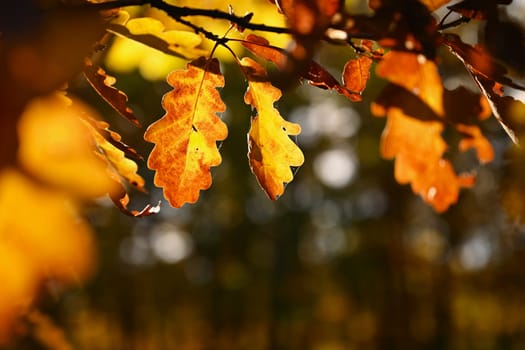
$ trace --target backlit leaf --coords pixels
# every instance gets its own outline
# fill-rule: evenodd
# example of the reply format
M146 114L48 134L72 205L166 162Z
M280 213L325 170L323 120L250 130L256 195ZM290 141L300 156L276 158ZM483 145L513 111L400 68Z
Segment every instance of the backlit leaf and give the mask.
M163 187L165 196L173 207L181 207L185 202L193 203L197 201L200 190L209 188L212 181L210 171L210 167L219 165L222 161L215 142L223 140L227 137L227 127L216 114L225 111L225 107L216 88L224 86L224 79L219 68L219 64L216 59L208 60L201 58L188 64L187 69L172 72L167 79L173 90L164 95L162 103L166 113L162 118L149 126L144 136L145 140L156 144L148 158L148 167L156 171L154 181L157 186Z
M86 60L84 70L84 75L93 88L103 99L121 115L137 126L140 126L140 123L134 115L132 110L128 107L127 103L128 99L125 93L112 86L116 81L116 79L108 74L100 67L95 67L90 60Z
M201 36L192 32L179 30L165 30L164 25L160 21L150 17L135 18L128 21L125 25L117 23L109 23L108 30L113 33L134 40L149 46L170 55L190 59L196 58L207 53L206 51L199 48L199 46L202 42Z
M439 121L423 121L406 114L398 106L385 109L372 108L375 115L381 115L386 114L388 118L381 140L381 155L386 158L395 158L395 178L400 183L410 183L413 191L418 194L437 211L441 212L457 201L460 188L470 186L475 179L470 174L457 176L449 160L443 158L447 146L441 135L444 129L443 123ZM436 65L423 56L404 52L391 51L385 55L384 60L379 63L376 70L377 74L413 93L427 105L433 113L440 117L444 117L443 96L443 86Z
M45 97L37 98L30 102L20 118L18 128L20 143L18 154L19 161L32 175L49 184L56 187L85 198L94 198L114 191L117 187L107 174L104 163L94 153L94 144L87 128L81 117L87 115L97 115L78 100L72 100L60 94L56 93Z
M372 63L372 59L367 56L361 56L354 59L350 60L345 64L342 77L343 77L343 83L346 88L353 93L350 98L355 101L361 101L361 93L363 92L370 77L370 70Z
M95 248L90 227L85 223L77 213L77 207L74 200L70 195L63 192L51 190L33 181L13 169L4 169L0 174L0 246L0 279L2 283L0 290L0 343L4 340L8 330L14 320L26 312L36 295L37 290L47 279L52 279L58 283L73 284L80 283L90 276L94 267Z
M446 4L447 3L451 2L451 0L419 0L431 11L433 11Z
M301 130L300 125L284 120L274 107L274 103L281 97L281 91L273 86L268 82L264 68L249 58L242 58L241 64L248 80L249 86L244 98L245 102L257 110L257 114L252 117L250 130L248 134L249 150L248 155L251 169L261 186L273 201L284 193L284 185L292 181L294 175L290 167L297 167L303 164L304 156L296 144L290 139L289 135L298 135Z
M120 184L124 185L123 180L128 184L141 191L145 191L144 186L144 179L137 173L138 167L134 161L126 157L126 153L122 150L118 148L104 137L101 132L111 135L116 133L108 130L108 123L87 119L85 119L85 124L95 144L96 153L106 164L106 168L108 173L111 178Z

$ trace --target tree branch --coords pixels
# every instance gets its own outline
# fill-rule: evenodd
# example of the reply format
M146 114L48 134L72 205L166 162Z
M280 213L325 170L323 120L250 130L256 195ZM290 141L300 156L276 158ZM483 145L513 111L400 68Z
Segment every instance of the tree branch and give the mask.
M176 20L180 20L183 24L188 25L188 21L181 20L181 17L196 16L202 16L217 19L227 20L242 28L253 30L269 32L281 34L293 32L289 28L270 26L263 24L259 24L250 22L251 16L238 16L234 14L215 9L207 9L184 7L174 5L167 3L162 0L116 0L102 3L86 3L79 5L91 9L104 10L115 9L120 7L131 6L151 5L151 6L164 11ZM199 26L199 32L205 33ZM195 29L196 26L189 25Z

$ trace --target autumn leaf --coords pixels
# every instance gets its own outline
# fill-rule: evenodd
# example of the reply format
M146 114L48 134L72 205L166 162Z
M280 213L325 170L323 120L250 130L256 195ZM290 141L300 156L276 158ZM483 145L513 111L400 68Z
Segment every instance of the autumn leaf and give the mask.
M0 245L0 279L2 283L0 290L0 344L6 341L14 321L26 312L33 302L40 287L45 280L52 279L58 284L77 284L87 279L93 273L95 248L90 227L79 217L75 198L64 192L52 190L34 182L14 169L8 168L0 171Z
M423 121L406 114L402 109L397 107L383 108L373 105L373 113L378 116L386 114L388 120L381 138L381 153L383 157L388 159L395 158L395 177L398 182L404 184L410 183L413 191L418 194L438 212L445 211L449 206L457 201L460 188L470 186L474 181L474 176L467 174L458 176L449 161L443 157L447 145L441 135L444 129L443 123L438 120ZM391 51L385 55L385 59L379 63L376 70L377 74L413 93L426 104L433 113L439 117L444 118L443 87L436 65L423 56L404 52ZM466 148L480 145L465 143L462 147Z
M77 100L73 100L60 93L56 93L44 97L36 98L28 104L19 121L18 130L20 142L18 153L18 158L21 165L34 176L50 185L84 198L89 199L111 193L117 188L107 173L105 164L94 152L94 146L89 131L81 118L86 115L96 116L96 113Z
M174 89L163 96L162 104L167 113L162 118L149 126L144 136L145 140L156 144L148 158L148 167L156 171L154 181L156 186L163 187L165 196L173 207L181 207L185 202L192 203L197 201L200 190L208 189L211 185L210 167L220 165L221 158L215 142L223 140L227 137L227 127L216 114L225 111L225 107L216 88L224 86L224 79L219 68L219 63L216 59L208 60L201 58L188 64L186 70L178 70L171 73L166 80Z
M249 86L244 98L245 102L257 110L257 114L252 117L250 130L248 134L249 150L248 154L250 166L259 183L271 200L275 200L284 193L284 184L291 182L294 176L290 167L297 167L302 165L304 161L304 156L296 144L290 139L289 135L298 135L301 130L299 125L285 120L274 107L274 103L281 97L281 91L273 86L268 82L265 70L258 64L249 58L243 58L240 62L247 78Z
M108 31L126 38L134 40L156 49L167 54L188 59L193 59L208 53L199 47L202 42L202 37L192 32L179 30L166 30L162 22L150 17L144 17L131 19L124 24L118 23L110 23L108 26Z
M350 60L345 64L343 71L343 84L348 90L352 92L349 98L355 101L362 101L361 93L363 92L370 77L370 70L372 63L372 59L366 56L360 56L360 57Z
M140 123L134 115L133 111L127 105L128 98L125 93L112 86L116 81L116 79L108 74L100 67L94 66L90 59L85 59L84 74L86 79L98 94L113 108L120 114L136 126L140 127Z
M485 20L492 14L497 13L497 5L506 5L510 4L513 0L464 0L452 5L447 7L450 10L458 13L465 17L478 20Z
M308 68L300 74L302 78L306 80L311 85L323 89L334 90L353 101L359 100L360 96L341 84L337 79L318 63L312 60L308 65ZM286 62L286 52L282 49L270 45L269 41L263 38L250 33L242 43L249 51L258 56L275 64L278 69L284 69Z
M118 183L124 185L123 180L128 184L140 191L145 191L144 185L145 181L137 172L138 166L135 161L129 159L124 151L115 146L114 141L120 142L120 135L108 129L109 125L105 122L94 120L90 118L84 120L87 129L95 145L95 152L102 160L106 165L108 176ZM104 137L102 133L112 136L113 143ZM128 146L129 152L136 155L136 152ZM122 147L126 145L121 143Z
M484 47L479 45L473 46L463 42L459 36L451 33L448 33L443 36L443 43L448 46L451 52L464 64L466 68L471 74L480 75L486 78L507 86L517 89L525 91L525 87L517 83L509 76L507 68L496 61L488 51Z
M433 11L446 4L447 3L451 2L451 0L420 0L420 2L424 4L430 11Z

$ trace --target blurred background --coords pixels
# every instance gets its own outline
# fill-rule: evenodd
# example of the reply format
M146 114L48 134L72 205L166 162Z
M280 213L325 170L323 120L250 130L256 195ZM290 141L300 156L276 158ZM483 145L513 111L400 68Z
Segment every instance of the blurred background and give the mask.
M51 283L40 303L42 312L50 316L76 349L104 350L111 349L242 350L276 349L293 350L399 349L525 349L525 181L525 149L512 143L493 117L480 125L496 150L496 160L489 165L477 166L474 154L449 154L457 169L477 171L478 181L472 188L463 191L457 204L443 214L437 214L407 187L394 182L392 162L379 157L379 140L386 119L370 116L369 104L379 93L384 82L373 77L360 103L353 103L339 95L302 84L287 92L276 104L284 117L301 125L303 131L296 139L307 159L278 201L272 203L258 186L248 167L246 137L252 111L242 101L247 84L235 64L224 60L222 67L227 86L220 92L228 108L222 117L229 126L229 137L221 145L222 165L212 169L213 183L196 204L173 210L153 183L153 173L139 163L150 194L132 193L132 205L137 208L163 200L161 214L139 219L124 216L105 198L88 208L86 214L98 235L98 271L85 286L56 294ZM144 126L164 115L159 99L170 89L162 79L148 78L136 63L121 71L113 70L109 52L106 63L108 72L118 77L116 85L127 93L131 106ZM101 112L127 143L146 156L153 146L142 140L144 130L133 127L107 107L85 82L80 80L71 86L72 91ZM455 58L441 51L444 84L450 89L460 84L472 87L472 82ZM346 60L355 56L349 49L325 46L316 59L338 77ZM511 122L519 137L525 135L525 111L518 105ZM11 349L38 349L44 346L30 337L21 340ZM172 61L166 67L182 67L182 62ZM479 28L465 26L465 36ZM154 57L146 52L139 61Z

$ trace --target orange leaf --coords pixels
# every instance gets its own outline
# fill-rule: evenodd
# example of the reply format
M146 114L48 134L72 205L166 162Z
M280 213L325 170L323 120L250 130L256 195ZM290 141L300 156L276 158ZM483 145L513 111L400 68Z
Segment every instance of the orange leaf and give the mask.
M381 153L384 158L395 158L395 178L400 183L410 183L413 191L418 194L438 212L445 211L449 206L457 201L460 188L470 186L473 182L473 175L457 175L449 161L442 158L447 146L441 135L443 131L443 124L439 121L424 121L408 115L401 109L397 107L389 107L385 108L374 106L372 112L377 115L387 114L388 120L381 139ZM377 74L404 88L420 98L438 117L443 117L443 88L436 65L423 56L409 53L391 51L384 56L384 60L377 65ZM476 144L482 151L482 158L488 157L485 145ZM473 146L465 143L463 147Z
M451 1L452 0L419 0L431 11L433 11L437 9L447 3Z
M357 58L350 60L345 64L343 72L343 83L345 87L349 90L353 92L351 99L355 101L361 101L361 93L363 92L370 77L370 70L372 62L371 58L367 56L361 56Z
M210 167L219 165L222 161L216 145L217 141L224 140L227 136L227 127L216 114L225 110L225 106L216 88L224 86L224 79L220 71L219 63L216 59L208 60L201 58L188 64L187 69L174 71L168 76L167 81L174 89L163 96L162 104L167 113L162 118L149 126L144 136L145 140L156 144L151 153L148 160L148 167L156 172L154 180L155 185L164 188L164 194L172 206L181 207L185 202L192 203L197 201L200 190L207 189L211 186L212 181L210 171Z
M285 121L273 105L281 96L281 91L269 83L264 68L249 58L243 58L241 61L249 86L244 98L245 102L257 110L257 114L252 117L250 130L248 135L249 151L248 155L251 169L261 186L273 201L284 193L284 184L293 180L293 174L290 167L303 165L304 157L301 151L288 135L298 135L301 130L300 125Z

